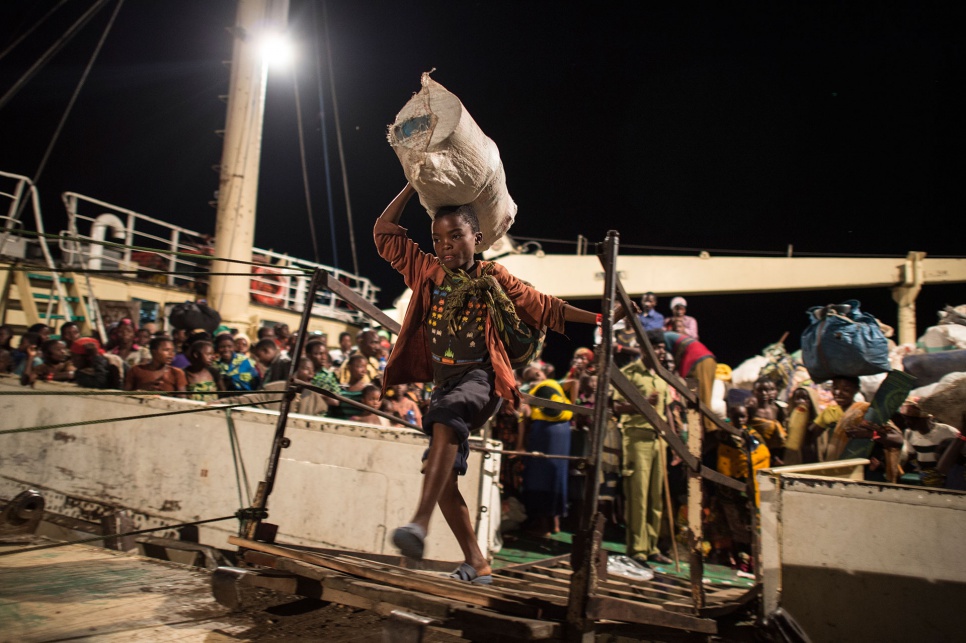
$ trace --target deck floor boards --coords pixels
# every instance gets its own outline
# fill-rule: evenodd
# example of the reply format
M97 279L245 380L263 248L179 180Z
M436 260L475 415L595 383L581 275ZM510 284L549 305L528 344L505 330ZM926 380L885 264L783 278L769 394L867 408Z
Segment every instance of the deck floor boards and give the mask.
M232 622L227 609L216 603L211 594L209 574L205 571L82 545L63 547L0 557L0 641L25 642L91 638L99 640L150 641L229 640L231 631L245 631L251 624ZM19 545L0 545L0 551L23 548Z

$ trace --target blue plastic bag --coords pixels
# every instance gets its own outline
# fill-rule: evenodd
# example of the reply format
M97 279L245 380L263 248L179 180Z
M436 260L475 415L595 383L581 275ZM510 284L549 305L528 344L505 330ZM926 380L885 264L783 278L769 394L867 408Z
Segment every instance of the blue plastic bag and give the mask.
M881 331L875 318L870 314L861 312L859 300L848 300L838 305L816 306L807 309L811 324L802 333L801 342L803 362L814 382L822 382L837 376L857 377L863 375L871 375L890 371L888 340Z

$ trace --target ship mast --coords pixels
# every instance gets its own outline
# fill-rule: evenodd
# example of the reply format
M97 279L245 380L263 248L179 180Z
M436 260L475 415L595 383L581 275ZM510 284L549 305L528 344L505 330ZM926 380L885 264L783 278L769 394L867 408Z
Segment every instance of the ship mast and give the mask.
M287 27L289 0L239 0L235 27L231 29L234 41L222 158L220 167L214 256L251 263L254 235L264 108L267 84L268 62L262 51L262 39L270 32L279 33ZM213 273L240 273L229 276L212 274L209 295L209 304L220 312L224 324L247 327L250 286L249 265L214 260L211 269Z

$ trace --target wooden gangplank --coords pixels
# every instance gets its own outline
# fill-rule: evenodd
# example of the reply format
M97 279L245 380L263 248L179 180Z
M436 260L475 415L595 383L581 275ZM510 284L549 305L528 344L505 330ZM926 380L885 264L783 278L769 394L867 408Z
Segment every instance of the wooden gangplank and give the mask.
M272 544L230 536L229 543L240 548L246 563L289 573L296 577L299 594L389 614L398 608L432 619L435 626L472 633L484 641L488 633L519 640L556 640L565 636L568 589L573 572L566 556L495 570L493 585L480 586L448 578L445 573L410 569L366 558L364 553L328 551L324 553L287 545ZM589 604L592 617L603 625L616 623L649 626L659 629L711 634L717 633L716 617L737 611L757 594L757 589L745 590L709 584L706 605L700 611L693 608L690 584L668 575L657 573L652 581L643 581L614 576L601 579Z

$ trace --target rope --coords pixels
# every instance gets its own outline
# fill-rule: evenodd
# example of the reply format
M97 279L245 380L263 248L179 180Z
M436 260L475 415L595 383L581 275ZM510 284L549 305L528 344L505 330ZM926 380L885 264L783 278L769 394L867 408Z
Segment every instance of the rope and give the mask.
M126 269L93 269L72 267L57 269L41 266L8 265L10 266L0 266L0 270L26 272L35 272L48 271L81 274L128 275L142 271L157 275L172 275L185 277L192 276L243 276L252 277L253 273L216 272L204 271L163 271L141 266L136 268ZM277 268L280 276L300 276L305 273L287 273L281 272L287 269L296 270L295 268L283 268Z
M240 407L275 403L280 400L253 402L225 405L202 406L196 409L190 409L132 416L127 416L67 423L44 425L14 429L0 430L0 435L16 433L21 433L72 427L86 426L106 423L155 418L169 416Z
M104 540L111 538L118 538L149 533L171 529L223 521L238 517L236 513L232 515L223 517L170 525L154 528L131 531L123 533L97 536L77 540L34 546L14 550L4 551L0 551L0 557L5 556L36 551L73 545L82 544Z
M239 505L245 505L242 496L242 489L244 488L245 494L248 498L247 506L251 506L250 485L245 467L244 462L240 454L240 445L238 442L237 433L231 415L231 409L226 409L225 411L229 434L229 438L232 451L233 462L235 470L236 484L238 489ZM244 478L244 487L241 479Z
M172 397L162 395L158 392L144 391L92 390L88 389L73 391L39 391L31 390L21 391L17 390L11 391L0 391L0 396L9 395L42 396L51 395L58 396L62 395L67 396L80 396L97 395L120 396L141 396ZM204 391L205 394L221 394L246 395L260 393L283 395L285 394L285 390L264 390L238 391Z

